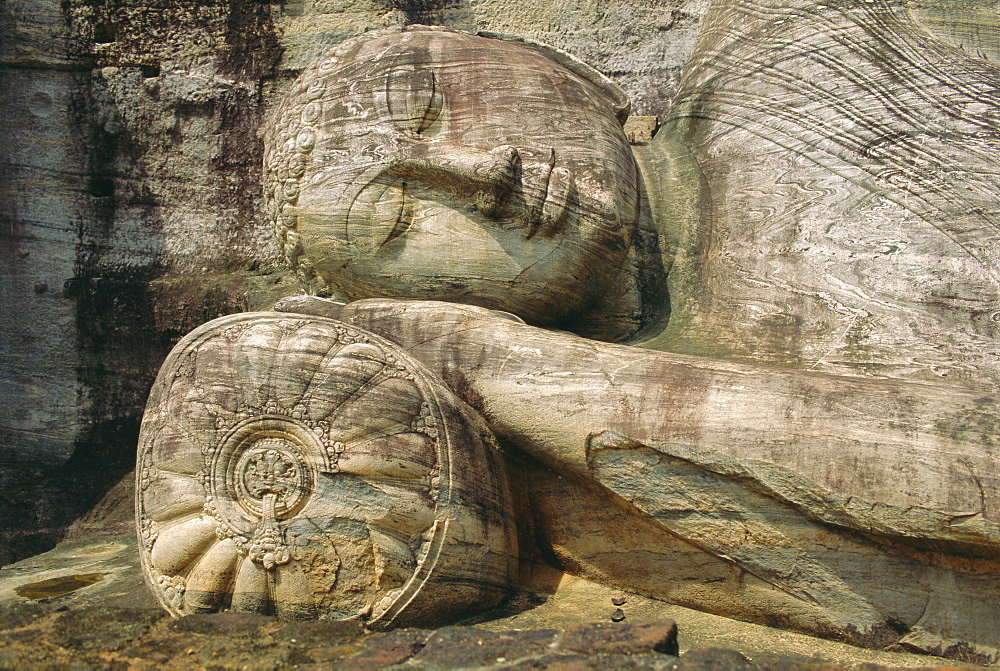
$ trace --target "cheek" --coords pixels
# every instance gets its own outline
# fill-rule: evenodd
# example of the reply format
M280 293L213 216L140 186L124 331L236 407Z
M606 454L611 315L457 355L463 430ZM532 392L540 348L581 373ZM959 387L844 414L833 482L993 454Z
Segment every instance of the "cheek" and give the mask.
M341 218L333 217L323 212L307 211L299 210L296 229L306 256L313 264L318 272L328 281L333 273L351 261L352 254L347 241L346 229Z
M451 287L492 280L509 282L521 269L500 240L477 222L465 214L432 201L416 201L412 208L413 216L405 233L366 253L356 254L345 269L343 281L353 287L367 287L367 291L419 298L444 298Z
M631 245L638 218L638 200L634 190L624 189L608 190L616 185L605 182L587 194L581 194L581 214L575 243L585 249L588 254L595 257L602 263L618 265L624 257Z

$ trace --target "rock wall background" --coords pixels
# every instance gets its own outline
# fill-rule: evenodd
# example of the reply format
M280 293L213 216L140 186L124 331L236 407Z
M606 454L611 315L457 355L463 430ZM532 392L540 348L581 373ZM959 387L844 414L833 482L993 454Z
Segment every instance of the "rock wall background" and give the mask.
M557 1L538 4L529 0L290 0L282 4L236 0L7 0L0 10L0 104L6 120L0 127L0 310L0 530L0 565L51 547L66 526L132 468L140 415L156 370L172 343L193 327L220 314L258 308L299 289L280 267L261 206L261 123L271 105L305 65L328 46L370 29L405 23L422 23L516 34L544 41L576 54L619 82L632 96L635 114L665 114L709 0Z
M0 565L51 547L68 525L132 468L140 415L157 368L173 342L195 326L218 315L262 307L299 289L280 265L262 209L260 127L269 110L301 69L325 48L367 30L396 24L422 23L516 34L566 49L619 82L633 99L633 113L665 116L708 8L709 0L291 0L273 4L248 0L7 0L0 8L0 258L0 527ZM905 7L934 36L975 56L995 61L1000 53L1000 4L995 0L914 0Z

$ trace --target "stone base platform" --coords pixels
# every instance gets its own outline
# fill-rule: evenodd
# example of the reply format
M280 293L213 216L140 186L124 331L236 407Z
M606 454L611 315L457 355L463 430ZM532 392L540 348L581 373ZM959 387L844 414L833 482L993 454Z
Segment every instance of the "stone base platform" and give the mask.
M0 569L0 668L151 668L160 666L227 669L312 668L378 669L383 668L447 669L480 668L511 669L829 669L848 668L881 669L956 668L957 664L933 657L865 650L825 640L714 616L608 588L540 566L533 585L492 611L457 626L435 630L401 629L372 635L355 624L325 621L283 623L265 616L228 613L171 618L158 609L142 582L134 536L120 525L113 533L93 533L89 538L66 541L50 551ZM678 636L670 620L677 621Z

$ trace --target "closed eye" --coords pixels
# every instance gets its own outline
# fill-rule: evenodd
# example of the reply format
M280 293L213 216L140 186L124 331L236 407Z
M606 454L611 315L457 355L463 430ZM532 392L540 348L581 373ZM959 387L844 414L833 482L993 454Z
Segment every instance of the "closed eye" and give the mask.
M409 227L412 222L413 211L412 204L412 198L409 193L407 184L403 182L399 190L397 200L392 209L396 210L395 220L392 229L382 245L383 246L402 235Z

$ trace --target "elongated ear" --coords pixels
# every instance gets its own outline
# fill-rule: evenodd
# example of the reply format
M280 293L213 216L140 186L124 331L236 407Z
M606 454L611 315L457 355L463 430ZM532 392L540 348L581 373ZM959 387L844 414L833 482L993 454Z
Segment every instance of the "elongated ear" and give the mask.
M614 82L606 76L569 53L555 47L530 39L487 31L478 31L478 36L514 43L539 54L559 64L573 72L599 89L604 95L610 107L617 118L623 124L630 114L631 104L627 94Z

